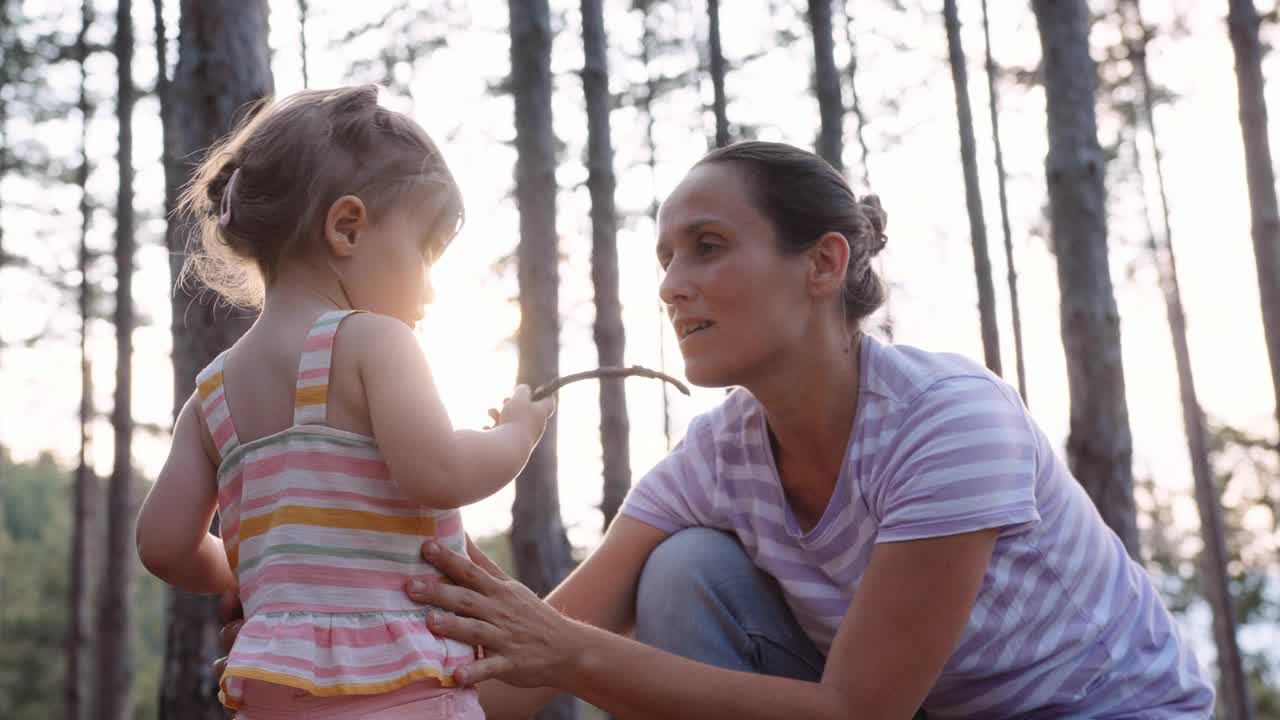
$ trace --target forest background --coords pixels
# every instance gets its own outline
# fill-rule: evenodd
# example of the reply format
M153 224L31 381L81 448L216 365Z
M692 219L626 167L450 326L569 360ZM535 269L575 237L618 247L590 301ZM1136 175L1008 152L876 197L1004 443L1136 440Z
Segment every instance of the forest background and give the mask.
M189 394L194 371L239 333L252 316L172 288L186 235L169 211L193 159L255 99L305 88L374 81L386 105L412 114L442 146L465 193L468 222L432 273L437 296L418 332L455 425L477 427L510 385L607 364L640 364L681 376L681 359L657 298L654 214L661 199L706 149L748 137L812 147L845 173L856 191L878 193L889 215L889 244L880 261L892 296L866 329L887 340L973 356L1015 385L1117 532L1148 569L1220 686L1220 717L1280 717L1280 238L1265 100L1275 100L1277 10L1271 3L1113 0L984 3L947 0L517 0L213 1L93 2L0 0L0 606L0 707L15 718L219 717L210 699L211 599L175 595L138 568L132 548L132 515L165 454L174 405ZM627 487L678 441L690 419L722 398L722 390L696 389L688 399L651 380L573 384L560 393L556 430L517 483L463 512L467 526L525 582L543 593L596 543Z

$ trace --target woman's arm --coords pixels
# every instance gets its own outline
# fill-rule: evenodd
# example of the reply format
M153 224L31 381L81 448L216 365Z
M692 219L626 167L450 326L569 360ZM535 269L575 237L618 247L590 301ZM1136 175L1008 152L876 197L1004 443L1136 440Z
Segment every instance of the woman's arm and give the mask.
M984 576L998 531L988 530L960 535L877 545L830 653L822 682L814 683L725 670L680 658L589 625L559 616L528 593L487 575L460 556L439 550L430 560L460 583L456 586L436 585L425 599L444 608L464 612L467 618L433 613L430 626L441 634L486 646L487 656L458 671L459 680L476 682L496 677L521 686L551 685L624 717L675 718L733 717L748 720L910 718L925 697L960 638Z
M526 616L531 620L540 617L551 623L540 628L542 632L553 633L566 617L611 633L628 633L634 623L636 594L641 572L651 552L669 533L620 514L611 525L598 548L542 602L524 586L508 578L469 542L468 552L477 562L456 566L460 581L467 577L479 583L482 575L493 581L491 589L502 598L506 612ZM552 688L519 688L495 679L479 684L482 703L489 719L525 718L554 698L558 691ZM433 602L439 594L448 592L450 585L428 586L425 591L409 587L409 596L420 602ZM455 573L455 565L445 569Z
M236 581L225 554L222 540L208 532L216 508L217 498L216 464L211 460L212 446L200 417L198 400L194 394L183 407L176 422L170 451L164 466L139 511L135 533L136 548L143 565L155 576L188 592L223 592L235 587Z

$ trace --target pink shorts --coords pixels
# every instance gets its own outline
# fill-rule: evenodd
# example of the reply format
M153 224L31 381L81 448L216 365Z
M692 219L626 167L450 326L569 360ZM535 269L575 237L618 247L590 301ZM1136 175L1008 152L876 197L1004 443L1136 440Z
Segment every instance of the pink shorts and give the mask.
M484 720L484 715L475 689L439 688L418 683L392 692L378 694L326 697L315 696L307 691L281 685L250 680L245 683L243 707L235 714L236 720L292 720L296 718L311 720L402 720Z

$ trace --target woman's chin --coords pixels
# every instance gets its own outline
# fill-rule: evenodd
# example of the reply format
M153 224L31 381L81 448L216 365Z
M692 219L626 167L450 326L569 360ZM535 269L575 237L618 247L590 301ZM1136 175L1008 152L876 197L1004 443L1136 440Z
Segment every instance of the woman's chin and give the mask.
M689 384L700 387L713 388L733 386L739 384L729 369L710 363L686 358L685 377Z

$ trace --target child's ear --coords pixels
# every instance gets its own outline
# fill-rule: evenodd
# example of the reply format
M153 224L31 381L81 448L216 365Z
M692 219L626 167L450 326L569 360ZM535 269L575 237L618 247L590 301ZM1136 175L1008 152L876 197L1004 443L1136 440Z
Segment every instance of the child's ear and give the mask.
M338 198L330 207L325 218L324 233L326 245L332 255L340 258L349 256L354 252L359 236L368 226L368 211L362 200L354 195L345 195Z

